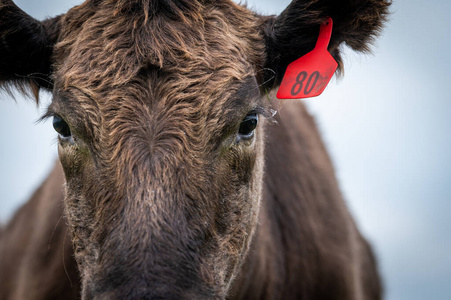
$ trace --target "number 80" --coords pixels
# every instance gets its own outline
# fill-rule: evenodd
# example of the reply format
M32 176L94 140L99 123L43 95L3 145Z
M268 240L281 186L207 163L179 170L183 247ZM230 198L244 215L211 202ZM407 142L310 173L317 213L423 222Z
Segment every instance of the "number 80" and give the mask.
M291 95L293 96L297 96L302 90L304 86L304 82L308 76L308 72L302 71L297 75L295 84L293 86L291 90ZM321 74L317 71L313 72L308 79L304 89L304 95L307 95L311 93L317 83L318 80Z

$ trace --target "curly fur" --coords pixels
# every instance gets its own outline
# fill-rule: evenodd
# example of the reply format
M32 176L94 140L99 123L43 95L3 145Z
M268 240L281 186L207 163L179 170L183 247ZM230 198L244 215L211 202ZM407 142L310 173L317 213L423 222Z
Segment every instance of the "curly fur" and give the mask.
M149 298L206 299L240 298L317 299L380 299L381 288L371 250L358 232L344 204L333 175L333 170L313 122L301 105L294 106L279 119L280 126L267 126L263 116L252 140L239 142L236 138L241 121L250 111L269 116L270 105L278 105L272 95L269 103L262 91L277 85L287 64L309 50L315 43L319 26L326 16L332 16L335 24L330 50L339 61L339 45L344 43L359 51L365 51L385 19L389 3L383 0L295 1L278 17L262 17L230 1L89 0L64 15L40 23L27 16L9 0L0 0L0 85L18 84L53 89L53 99L48 115L61 117L70 127L72 140L59 138L59 155L65 176L64 210L73 244L66 254L77 262L76 293L80 282L82 298L134 299ZM34 202L58 201L62 195L51 192L47 200L37 197ZM18 274L22 284L17 290L26 291L28 280ZM7 240L20 237L7 229ZM19 46L23 43L34 50L25 53ZM265 134L270 142L265 154ZM11 281L4 293L14 290ZM23 216L31 210L24 209L18 214ZM57 185L57 179L43 185ZM273 71L271 77L266 73L267 68ZM7 246L0 249L9 255ZM43 75L36 80L35 73Z

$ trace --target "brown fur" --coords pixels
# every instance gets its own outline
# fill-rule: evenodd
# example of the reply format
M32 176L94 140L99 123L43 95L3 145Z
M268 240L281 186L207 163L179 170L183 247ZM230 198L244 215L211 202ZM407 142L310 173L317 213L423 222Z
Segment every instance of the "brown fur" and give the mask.
M3 44L13 46L25 33L40 31L35 43L46 51L35 51L53 63L46 67L29 65L21 73L43 72L47 85L28 77L18 77L8 70L0 73L0 80L6 83L27 84L53 89L53 100L47 116L60 116L70 126L71 138L59 136L59 154L66 181L64 200L59 190L63 183L59 165L30 202L19 211L0 239L0 268L15 275L1 281L0 298L15 299L77 296L79 291L83 299L183 298L188 299L234 298L241 299L380 299L381 289L371 250L356 228L341 198L332 167L313 121L300 103L279 107L272 94L269 103L263 91L278 85L285 66L296 56L303 55L314 43L318 26L328 14L335 19L336 27L330 50L339 59L338 44L345 42L356 50L367 50L367 44L380 29L389 5L383 0L357 1L295 1L278 17L262 17L228 1L133 1L89 0L62 16L37 25L9 1L1 0L0 15L6 16L0 24ZM241 122L250 111L262 115L253 139L241 139L237 132ZM12 32L10 28L19 16L31 24ZM42 269L67 272L68 276L42 276ZM47 250L42 243L50 234L54 248ZM67 228L70 232L72 247L64 243ZM60 221L62 201L68 225ZM13 69L13 61L2 59L0 64ZM0 54L13 55L8 47L0 47ZM299 35L283 49L284 40ZM271 117L272 108L281 111L276 118ZM69 278L73 286L59 284ZM52 252L64 253L64 261Z

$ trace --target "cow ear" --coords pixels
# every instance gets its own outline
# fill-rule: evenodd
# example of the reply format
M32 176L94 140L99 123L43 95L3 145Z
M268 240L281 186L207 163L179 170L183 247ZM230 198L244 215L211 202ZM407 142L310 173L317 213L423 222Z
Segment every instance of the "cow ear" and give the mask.
M369 51L374 38L378 35L387 16L391 0L294 0L278 17L269 17L264 20L264 33L266 40L265 82L267 87L274 87L279 85L288 64L299 58L313 49L318 37L320 25L330 16L333 21L333 28L331 40L328 49L338 63L338 73L342 72L342 63L339 46L343 43L357 51Z
M51 78L51 58L53 51L53 47L58 38L60 26L60 17L58 17L40 22L34 19L19 8L11 0L0 0L0 87L7 90L11 87L16 87L25 94L29 87L38 100L38 93L40 88L53 89L53 84Z

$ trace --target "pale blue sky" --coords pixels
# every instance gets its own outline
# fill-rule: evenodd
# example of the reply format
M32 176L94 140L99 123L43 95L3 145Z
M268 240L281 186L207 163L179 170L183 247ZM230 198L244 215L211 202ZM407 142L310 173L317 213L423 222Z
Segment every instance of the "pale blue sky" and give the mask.
M386 288L386 300L451 299L451 200L451 99L447 91L450 80L451 59L449 53L451 46L451 0L395 0L392 8L393 14L383 34L374 47L374 54L362 56L346 50L345 61L345 77L339 81L333 80L322 96L304 101L316 117L335 164L343 193L361 229L376 248ZM55 136L50 122L34 125L39 116L34 104L17 97L17 103L0 93L0 199L0 220L5 221L16 207L26 199L44 178L56 156ZM82 1L43 0L37 1L23 0L15 2L26 11L39 19L61 13ZM290 2L285 0L271 1L248 1L250 6L263 13L278 13Z

